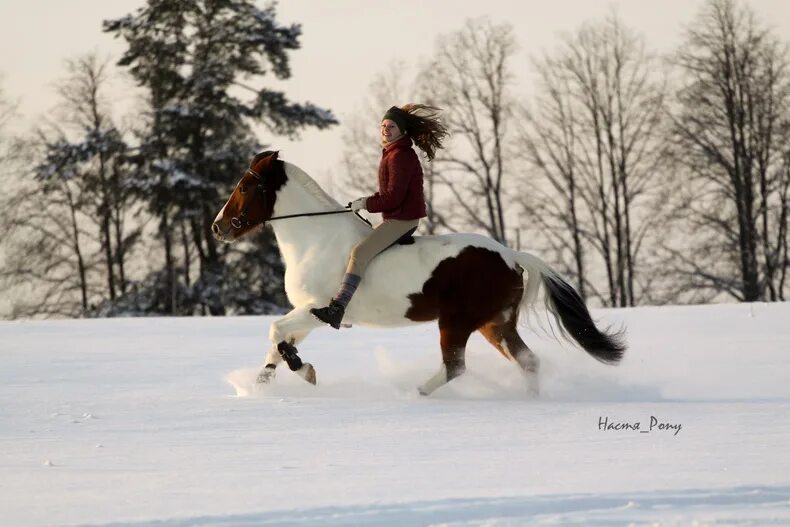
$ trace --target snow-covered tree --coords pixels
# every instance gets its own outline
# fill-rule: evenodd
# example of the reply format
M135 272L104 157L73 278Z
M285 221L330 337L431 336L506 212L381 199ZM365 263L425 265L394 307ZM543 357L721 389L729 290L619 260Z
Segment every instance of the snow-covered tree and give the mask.
M70 143L65 135L47 148L65 148L67 156L79 163L78 172L91 203L86 204L88 217L97 225L105 273L107 296L111 301L126 288L125 256L130 248L128 243L136 237L134 233L127 233L125 221L129 206L129 175L125 166L125 155L128 147L112 118L111 106L108 99L109 81L108 62L101 60L93 53L67 61L68 76L59 84L58 90L61 100L61 123L76 132L74 142Z
M233 297L225 292L239 289L232 281L240 279L223 257L228 248L218 246L209 231L218 206L227 196L251 157L261 146L252 133L253 124L263 124L274 134L295 136L305 127L325 128L337 123L331 112L310 103L293 103L281 92L265 85L267 74L283 80L291 76L288 52L299 48L300 25L283 26L276 19L275 4L259 9L251 0L149 0L146 6L129 15L105 22L104 29L123 38L129 45L119 64L127 67L140 86L147 90L150 105L149 124L137 158L140 168L139 189L160 221L159 231L164 245L166 286L171 293L165 312L183 312L191 308L178 304L188 300L176 297L179 270L182 284L190 284L189 263L192 253L198 258L197 279L191 285L194 308L214 314L224 314L226 307L236 308ZM182 230L184 247L181 268L177 270L174 242L178 226ZM266 284L270 296L281 284L281 279Z
M39 128L35 138L17 142L17 158L14 174L10 175L2 208L8 231L4 245L8 254L2 273L4 284L15 290L14 316L82 316L90 314L92 307L105 301L111 301L126 288L126 258L138 230L126 228L131 206L125 155L128 148L119 130L115 127L105 94L108 77L105 65L92 54L68 62L68 76L58 84L59 102L48 125Z

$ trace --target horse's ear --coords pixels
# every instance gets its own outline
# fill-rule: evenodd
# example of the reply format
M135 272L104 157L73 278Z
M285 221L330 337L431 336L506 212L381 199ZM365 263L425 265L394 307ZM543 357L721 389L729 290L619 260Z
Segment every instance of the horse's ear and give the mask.
M278 159L279 151L271 151L267 150L256 153L253 158L253 162L257 162L264 159L268 157L272 157L272 161Z
M278 159L279 151L265 151L259 153L255 155L253 159L252 166L261 174L265 169L269 167Z

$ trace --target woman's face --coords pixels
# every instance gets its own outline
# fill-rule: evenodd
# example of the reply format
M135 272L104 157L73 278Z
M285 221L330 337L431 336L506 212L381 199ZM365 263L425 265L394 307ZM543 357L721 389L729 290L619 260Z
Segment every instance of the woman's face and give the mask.
M386 119L382 121L380 129L381 134L381 138L383 142L390 142L396 140L403 135L401 131L395 122L389 119Z

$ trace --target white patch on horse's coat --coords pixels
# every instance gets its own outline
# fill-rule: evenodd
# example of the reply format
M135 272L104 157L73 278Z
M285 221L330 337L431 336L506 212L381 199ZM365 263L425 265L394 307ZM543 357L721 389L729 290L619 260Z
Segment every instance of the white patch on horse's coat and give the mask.
M407 295L420 292L440 261L456 256L467 246L481 247L498 252L509 267L516 268L515 252L486 236L475 234L448 234L416 237L414 245L395 245L373 259L346 311L344 322L362 326L391 327L417 324L404 316L411 305ZM370 232L370 227L350 213L315 217L304 217L272 221L272 226L286 265L285 288L289 301L296 306L322 306L327 304L339 287L352 248ZM341 210L340 204L323 191L310 176L293 164L285 162L287 181L278 191L273 216L309 212Z
M507 263L512 266L512 261L508 262L508 249L487 237L473 234L451 234L447 235L417 236L413 245L395 245L373 259L368 267L358 290L348 307L349 319L363 325L392 326L414 323L403 316L412 304L407 295L421 292L424 285L440 262L448 258L456 257L465 248L469 246L483 247L499 252ZM370 316L372 305L379 309L374 318Z
M220 222L223 218L225 210L227 206L227 201L226 203L222 208L217 215L214 220L214 223Z
M296 346L307 336L311 330L323 325L324 324L313 317L307 306L299 306L271 324L269 331L269 339L274 345L284 341Z
M271 364L277 365L283 360L277 348L276 344L272 343L267 353L264 365Z

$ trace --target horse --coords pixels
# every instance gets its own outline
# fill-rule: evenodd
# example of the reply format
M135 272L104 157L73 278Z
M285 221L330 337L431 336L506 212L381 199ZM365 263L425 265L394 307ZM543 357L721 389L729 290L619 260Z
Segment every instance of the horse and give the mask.
M523 341L517 330L520 314L535 313L541 286L545 289L544 303L563 336L605 364L618 364L626 348L622 331L600 330L595 324L583 299L562 277L535 255L511 249L484 235L468 233L415 236L411 244L395 244L373 259L345 313L344 326L399 327L438 321L442 362L438 372L417 388L420 394L428 395L465 372L465 348L470 335L477 330L501 355L522 369L528 393L539 395L539 358ZM312 384L316 384L316 369L299 357L297 346L315 329L326 325L311 314L309 309L327 304L342 276L352 247L369 233L372 227L360 216L352 215L295 164L279 159L279 151L267 151L256 154L210 228L218 241L230 243L271 222L285 265L284 290L294 309L272 323L268 334L271 346L256 382L266 384L273 381L278 364L285 360L291 370Z

